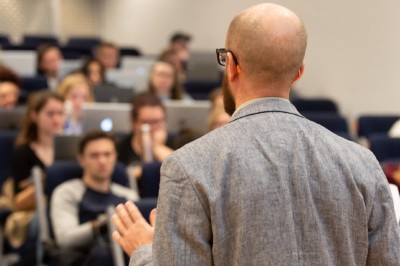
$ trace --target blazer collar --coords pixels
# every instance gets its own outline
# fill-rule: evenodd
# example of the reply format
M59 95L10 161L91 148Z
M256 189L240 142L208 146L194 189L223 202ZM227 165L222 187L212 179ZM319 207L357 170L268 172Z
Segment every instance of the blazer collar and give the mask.
M264 98L257 101L249 103L236 111L233 115L229 123L230 123L243 117L259 113L272 112L279 112L292 114L298 116L303 117L291 103L285 99L281 98Z

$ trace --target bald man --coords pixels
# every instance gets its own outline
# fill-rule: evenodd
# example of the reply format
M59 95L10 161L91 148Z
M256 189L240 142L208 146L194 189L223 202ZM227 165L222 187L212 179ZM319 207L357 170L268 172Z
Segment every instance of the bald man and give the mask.
M400 234L387 181L378 163L371 152L356 144L339 137L322 127L304 118L288 100L290 88L303 74L307 35L303 23L294 13L283 7L272 4L260 4L245 10L235 17L231 23L226 38L226 48L217 50L218 62L226 67L223 86L225 109L233 117L228 124L187 145L167 158L162 166L157 215L153 212L151 225L147 224L133 203L118 206L113 221L119 231L113 232L113 237L131 257L131 265L338 265L400 265Z

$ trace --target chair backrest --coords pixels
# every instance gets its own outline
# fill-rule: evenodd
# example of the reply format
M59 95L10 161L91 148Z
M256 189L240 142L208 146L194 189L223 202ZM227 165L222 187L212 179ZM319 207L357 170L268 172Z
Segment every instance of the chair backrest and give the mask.
M379 162L392 161L400 161L400 138L391 138L386 135L371 135L370 140L369 138L370 144L370 148L371 150L374 154Z
M149 222L149 217L152 210L157 207L157 198L153 197L154 198L145 198L135 202L135 204L138 208L144 218Z
M140 179L138 181L138 187L141 199L142 198L149 198L158 197L159 190L160 176L160 172L161 164L158 162L151 162L153 163L143 164L142 167L142 175Z
M11 176L11 159L14 147L16 136L17 138L18 132L16 131L0 131L0 183L0 187L2 187L3 183L7 178Z
M9 39L7 35L0 35L0 45L1 47L9 45L10 43Z
M324 99L320 98L322 99L296 99L292 101L292 103L300 113L310 112L325 113L334 113L338 114L339 112L337 105L333 100L328 99Z
M321 125L331 131L335 133L349 133L348 127L346 119L336 114L327 114L303 113L304 116L310 120Z
M50 199L53 192L56 187L62 183L66 181L74 178L81 177L83 173L83 171L79 164L75 161L58 161L46 169L46 189L45 189L47 197ZM114 171L112 175L112 181L118 184L128 187L128 178L126 174L125 167L121 163L117 162Z
M207 100L212 90L220 86L222 82L218 81L186 81L184 85L186 91L193 99L200 100Z
M23 39L23 45L28 47L32 47L32 49L36 49L39 45L44 44L49 44L53 45L58 46L58 40L56 37L49 35L25 35Z
M396 115L364 115L359 117L358 122L358 136L361 137L369 138L371 134L379 134L383 133L386 134L390 129L395 122L400 119L400 116Z

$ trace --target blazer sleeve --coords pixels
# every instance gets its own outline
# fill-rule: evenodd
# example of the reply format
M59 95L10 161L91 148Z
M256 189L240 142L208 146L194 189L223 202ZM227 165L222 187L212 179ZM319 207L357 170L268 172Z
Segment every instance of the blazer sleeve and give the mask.
M367 261L367 265L400 265L400 229L396 222L393 202L387 180L379 166L377 165L374 172L376 178L375 195L374 195L368 223L368 240L369 244Z
M210 220L203 203L199 198L190 179L185 172L181 162L177 159L175 153L166 158L161 169L161 177L160 190L157 207L157 214L154 240L152 248L152 255L149 248L143 247L132 254L130 266L143 265L164 265L168 266L179 265L212 265L212 234Z

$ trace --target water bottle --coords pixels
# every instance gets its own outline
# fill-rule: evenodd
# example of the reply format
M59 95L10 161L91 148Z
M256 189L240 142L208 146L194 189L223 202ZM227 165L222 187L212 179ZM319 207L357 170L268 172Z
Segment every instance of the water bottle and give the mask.
M145 124L141 125L142 148L142 154L141 159L142 163L149 163L153 161L152 143L151 134L151 128L149 124Z

